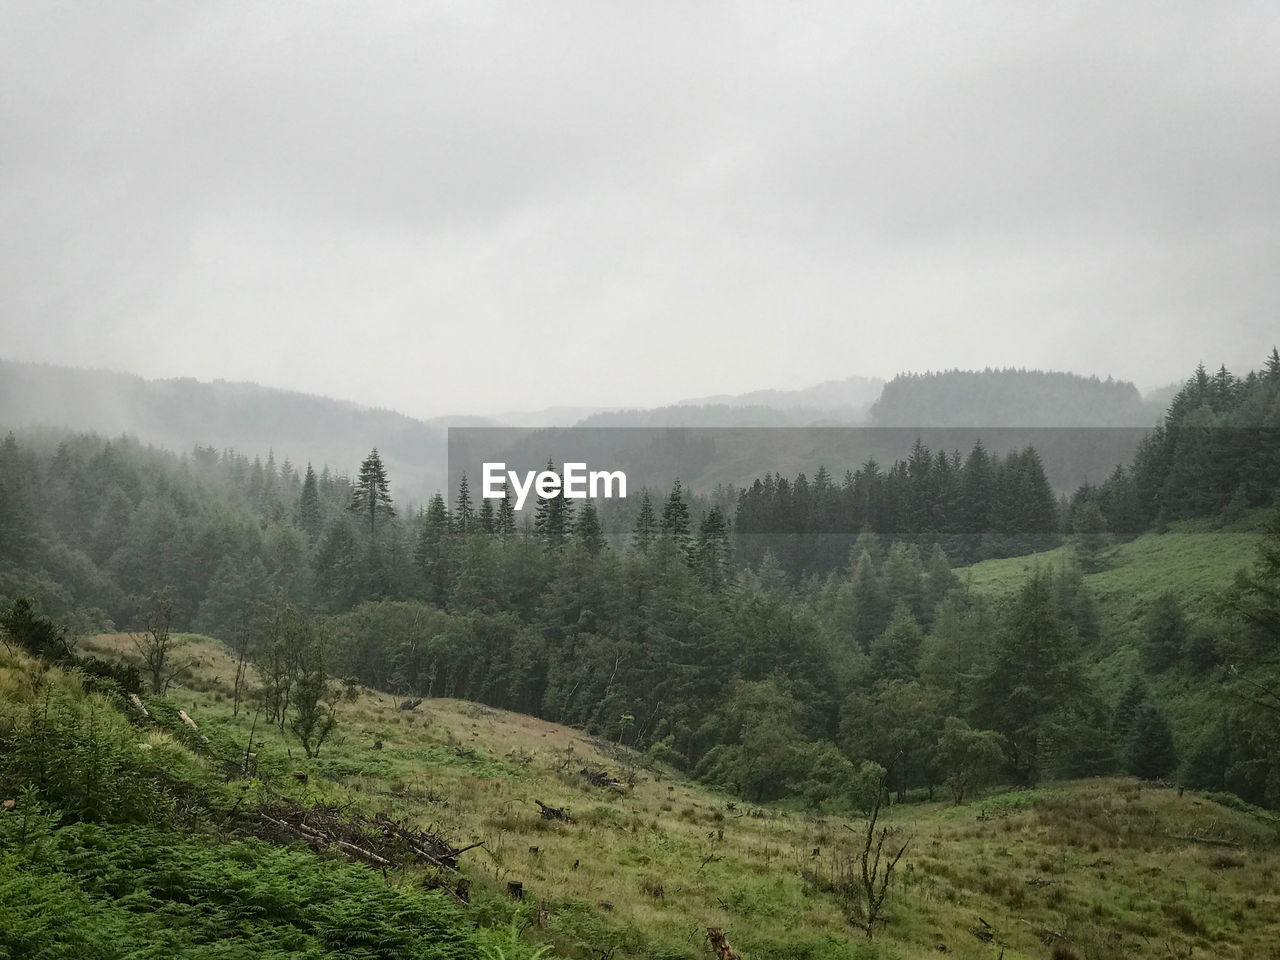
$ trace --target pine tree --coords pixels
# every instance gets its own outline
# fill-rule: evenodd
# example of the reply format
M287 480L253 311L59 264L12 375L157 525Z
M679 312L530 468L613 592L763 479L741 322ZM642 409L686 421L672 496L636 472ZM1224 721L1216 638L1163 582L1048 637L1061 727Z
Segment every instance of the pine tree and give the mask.
M573 513L571 504L564 496L558 494L548 497L539 496L535 512L534 526L545 544L554 548L563 545L571 534L573 525ZM547 471L559 474L555 469L553 462L548 460Z
M727 523L719 506L713 506L701 522L693 550L694 567L698 575L710 589L718 591L724 586L729 559L729 536Z
M317 478L311 463L308 462L298 505L298 524L313 542L321 534L323 524Z
M390 495L386 470L375 447L362 463L349 508L353 513L367 521L369 537L376 537L378 521L394 518L395 512Z
M1171 773L1177 767L1177 756L1171 730L1162 713L1153 705L1148 702L1140 705L1135 712L1125 754L1126 764L1130 773L1142 779L1157 780Z
M663 534L670 537L684 553L688 548L690 523L688 506L683 497L681 481L677 478L664 505L661 522L661 530Z
M450 537L452 524L448 509L441 494L437 492L432 497L421 519L414 549L414 560L422 574L426 587L426 596L429 601L438 605L444 605L450 591L452 556Z
M1113 711L1112 724L1112 732L1117 742L1121 744L1127 743L1132 731L1135 717L1139 709L1148 700L1148 688L1141 675L1135 674L1130 677Z
M464 472L460 478L453 512L455 529L463 535L472 532L476 518L475 508L470 494L468 478Z
M1074 629L1063 617L1051 577L1038 569L1033 572L1016 597L995 640L979 693L985 723L1005 735L1014 769L1022 782L1033 786L1041 776L1054 749L1066 737L1096 736L1100 731L1065 731L1060 723L1064 708L1080 698L1085 684Z
M582 545L588 554L592 556L599 556L606 546L606 542L596 509L592 501L588 499L584 501L576 520L573 531L573 539Z
M499 503L495 523L495 531L504 541L516 535L516 519L513 501L509 490L505 490L503 498Z
M646 489L641 494L639 507L633 533L633 542L636 548L642 551L647 549L652 542L657 532L657 521L650 496Z
M1176 593L1167 590L1156 596L1143 624L1146 662L1152 670L1161 671L1176 663L1182 656L1188 635L1188 628L1181 604Z
M888 625L882 634L871 643L869 653L869 664L873 678L877 681L888 680L909 680L916 675L922 637L918 622L907 605L900 600L895 606Z

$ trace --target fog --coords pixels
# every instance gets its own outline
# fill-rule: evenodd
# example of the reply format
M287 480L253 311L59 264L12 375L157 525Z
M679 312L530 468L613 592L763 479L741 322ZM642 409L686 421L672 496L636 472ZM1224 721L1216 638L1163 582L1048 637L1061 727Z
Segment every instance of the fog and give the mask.
M168 376L248 380L432 416L574 406L656 405L712 394L806 387L819 381L953 367L1030 366L1128 378L1147 388L1185 377L1194 364L1256 367L1275 336L1280 246L1280 15L1273 4L647 4L12 4L0 7L0 356Z

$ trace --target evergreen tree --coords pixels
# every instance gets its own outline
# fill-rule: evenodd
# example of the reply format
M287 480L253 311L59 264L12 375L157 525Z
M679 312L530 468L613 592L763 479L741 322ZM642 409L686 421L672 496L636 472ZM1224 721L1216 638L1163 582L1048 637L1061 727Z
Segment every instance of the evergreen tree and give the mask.
M681 481L677 478L664 505L661 521L661 532L672 539L683 552L688 548L690 522L688 505L683 496Z
M636 548L642 551L647 549L657 533L657 522L648 489L642 491L637 515L633 532L633 542Z
M513 501L509 490L505 490L503 498L498 505L495 522L495 531L504 541L516 535L516 519Z
M572 531L573 523L573 512L571 502L558 493L549 497L539 495L535 512L534 527L546 545L555 548L564 544ZM547 464L547 471L559 474L555 469L553 462L549 460Z
M1112 732L1118 744L1126 744L1132 734L1134 720L1140 707L1146 703L1148 698L1148 687L1140 674L1134 674L1130 678L1121 694L1113 713L1112 722Z
M323 525L317 478L311 463L308 461L297 509L298 524L313 542L321 533Z
M1125 754L1126 764L1130 773L1142 779L1157 780L1170 774L1177 767L1177 756L1171 730L1162 713L1147 701L1140 705L1135 712Z
M460 478L453 513L455 529L463 535L473 532L476 516L474 505L470 494L468 478L464 472Z
M1144 651L1147 664L1153 671L1161 671L1173 665L1182 657L1188 636L1188 628L1179 597L1172 591L1167 590L1156 596L1143 622Z
M606 541L596 508L591 500L587 499L583 503L576 520L573 531L573 539L580 544L589 555L594 557L599 556L606 546Z
M349 509L367 523L368 534L372 538L376 536L378 522L395 516L395 512L390 494L386 471L375 447L361 464L359 475L354 488Z
M729 559L729 536L728 527L723 513L718 505L712 507L701 522L693 550L694 567L704 584L715 592L721 590L725 583Z
M874 680L908 680L916 675L922 637L919 625L906 603L899 601L894 609L888 625L882 634L871 643L869 654L869 667Z
M1022 783L1033 785L1038 781L1055 752L1069 737L1097 736L1099 731L1064 730L1062 709L1083 695L1084 685L1075 632L1060 611L1051 577L1037 569L1031 574L1006 613L1004 625L995 638L987 671L980 684L980 708L987 725L1004 735L1014 769Z
M426 589L426 599L437 605L443 606L450 592L451 565L452 557L450 535L452 524L448 509L441 494L437 492L432 496L420 521L414 552L414 560L423 577Z

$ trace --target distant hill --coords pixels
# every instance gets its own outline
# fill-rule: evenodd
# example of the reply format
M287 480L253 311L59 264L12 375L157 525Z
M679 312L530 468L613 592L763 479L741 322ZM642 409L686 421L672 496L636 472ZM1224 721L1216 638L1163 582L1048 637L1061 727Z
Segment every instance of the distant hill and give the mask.
M885 384L882 379L852 376L842 380L825 381L809 388L789 390L764 389L737 395L723 394L681 401L679 406L769 408L776 410L802 410L822 412L828 419L839 419L854 422L864 419L867 411L879 396Z
M684 403L654 408L603 411L581 419L575 426L584 427L610 427L687 428L839 426L860 425L865 422L865 408L859 412L849 408L826 409L802 407L781 408L762 405L746 405L714 404L696 405Z
M1153 427L1163 412L1163 407L1145 400L1133 383L1069 373L1019 369L988 369L981 371L952 370L937 372L900 374L886 385L869 413L874 426L927 427L989 426L994 427Z
M129 433L148 443L182 452L200 445L262 455L274 450L278 460L288 457L301 468L308 461L353 474L364 456L376 445L387 467L398 497L420 501L444 483L447 426L486 426L493 421L461 417L422 421L391 411L367 408L349 402L246 383L200 381L188 378L151 380L129 374L0 360L0 428L50 427L111 434Z

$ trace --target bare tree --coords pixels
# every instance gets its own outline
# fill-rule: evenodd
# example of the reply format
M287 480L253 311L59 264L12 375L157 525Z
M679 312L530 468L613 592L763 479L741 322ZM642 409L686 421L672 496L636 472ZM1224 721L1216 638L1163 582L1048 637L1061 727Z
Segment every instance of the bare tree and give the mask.
M129 635L142 661L144 671L149 678L153 693L163 695L171 681L185 668L186 664L177 662L173 654L183 643L172 634L173 604L171 588L167 587L157 591L144 600L141 616L143 632Z
M899 827L878 827L878 820L888 789L889 773L887 769L872 800L865 823L865 830L860 833L862 845L856 859L863 917L853 922L864 930L869 939L873 936L875 926L884 922L884 904L892 882L894 870L910 843L911 837L899 841L901 835Z

